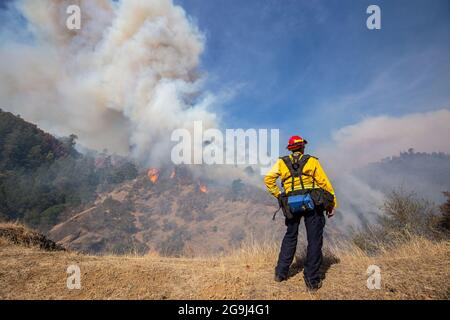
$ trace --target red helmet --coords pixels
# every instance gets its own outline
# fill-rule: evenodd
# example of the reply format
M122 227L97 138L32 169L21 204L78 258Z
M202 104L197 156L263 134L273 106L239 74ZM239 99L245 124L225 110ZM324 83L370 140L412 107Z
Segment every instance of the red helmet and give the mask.
M302 138L303 137L297 136L293 136L289 139L287 149L289 150L293 150L305 145L306 143L307 145L307 141Z

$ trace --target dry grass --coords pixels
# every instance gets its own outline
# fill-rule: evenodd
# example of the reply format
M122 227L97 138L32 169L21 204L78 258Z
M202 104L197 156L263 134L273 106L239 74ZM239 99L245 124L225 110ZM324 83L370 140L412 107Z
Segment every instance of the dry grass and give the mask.
M0 223L0 237L7 240L12 243L24 246L37 246L42 249L52 251L64 251L65 249L51 240L47 239L44 235L30 230L26 228L18 223Z
M302 277L303 255L298 256L293 265L288 281L277 283L273 281L273 269L278 253L278 244L271 242L260 244L251 242L229 255L214 257L188 258L175 258L161 257L155 253L144 256L91 256L68 252L45 251L35 246L28 247L0 238L0 299L448 299L450 295L449 285L450 271L450 244L446 242L434 242L416 237L409 242L394 249L382 249L379 255L370 257L358 248L347 243L334 244L325 250L323 272L325 277L322 289L313 294L307 293ZM371 263L381 267L382 287L378 290L370 290L366 288L367 268ZM70 290L66 288L67 266L77 264L81 270L81 290Z

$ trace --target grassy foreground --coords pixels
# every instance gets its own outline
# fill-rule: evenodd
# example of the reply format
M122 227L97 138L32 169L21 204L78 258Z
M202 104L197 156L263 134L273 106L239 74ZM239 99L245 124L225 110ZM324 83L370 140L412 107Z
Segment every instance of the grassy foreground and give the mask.
M144 256L92 256L66 251L49 251L27 241L20 242L20 235L15 238L0 237L0 299L448 299L450 295L450 244L446 242L433 242L418 237L409 242L394 249L382 250L377 256L369 257L353 245L335 245L325 250L323 269L325 278L322 289L312 294L306 291L302 274L303 255L298 256L291 269L291 278L279 284L273 281L273 271L278 252L278 244L250 244L226 256L195 258L170 258L152 254ZM81 272L81 289L69 290L66 285L68 265L77 264ZM368 276L366 272L369 265L378 265L381 270L381 289L369 290L366 285ZM13 230L23 228L17 225L1 224L0 229Z

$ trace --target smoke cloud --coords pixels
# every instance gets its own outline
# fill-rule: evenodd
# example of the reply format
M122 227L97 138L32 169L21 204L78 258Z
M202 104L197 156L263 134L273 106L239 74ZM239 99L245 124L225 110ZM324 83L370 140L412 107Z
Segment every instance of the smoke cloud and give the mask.
M447 108L429 112L408 114L400 117L382 116L368 118L358 123L344 127L336 131L332 137L333 143L322 146L317 152L334 185L338 198L340 214L336 216L340 221L340 227L357 224L362 221L373 222L375 217L380 213L380 208L385 198L384 192L371 188L367 181L363 180L354 172L359 169L364 170L365 166L391 156L398 155L400 151L406 151L410 148L423 152L443 152L450 153L450 144L448 138L450 134L450 112ZM381 172L376 178L382 185L385 180L386 192L403 186L392 184L392 180ZM418 187L409 186L410 190ZM422 184L418 180L417 185Z
M198 72L199 60L204 48L204 37L179 6L174 5L171 0L124 0L117 2L105 0L39 0L15 1L9 11L10 17L24 16L26 23L11 19L2 35L0 50L0 102L2 107L20 115L52 133L60 135L77 134L82 144L93 149L104 149L122 154L130 154L147 164L157 165L162 161L167 161L170 154L170 133L177 128L191 129L194 120L202 120L205 127L216 126L217 116L211 109L216 100L212 94L200 94L202 87L202 78ZM81 9L81 30L70 30L66 27L67 7L76 3ZM27 37L17 37L20 28L24 28L28 28Z
M330 160L328 165L333 172L340 173L344 170L355 169L365 165L397 154L401 151L405 151L411 148L425 152L434 152L438 151L450 153L450 143L448 139L450 135L450 112L447 108L429 112L408 114L400 117L386 116L381 116L368 118L356 124L344 127L335 132L332 137L333 143L322 147L318 153Z

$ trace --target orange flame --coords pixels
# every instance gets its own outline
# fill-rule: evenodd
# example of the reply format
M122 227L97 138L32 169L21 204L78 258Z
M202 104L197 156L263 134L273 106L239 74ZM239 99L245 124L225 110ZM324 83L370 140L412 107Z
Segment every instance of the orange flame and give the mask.
M206 186L207 185L201 184L199 186L199 191L203 193L207 193L208 191L208 190Z
M159 176L159 172L158 169L154 168L150 168L147 174L150 181L154 184L156 184L158 180Z
M170 179L172 179L176 177L176 172L174 168L170 176Z

